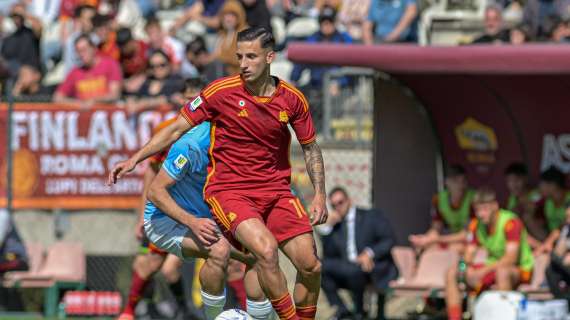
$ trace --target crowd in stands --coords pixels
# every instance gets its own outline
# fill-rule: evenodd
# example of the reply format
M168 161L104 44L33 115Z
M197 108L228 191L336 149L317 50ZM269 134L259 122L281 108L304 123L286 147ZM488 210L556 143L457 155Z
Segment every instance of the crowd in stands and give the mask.
M304 19L314 21L315 33L301 36L286 34L279 44L281 51L292 41L375 44L417 41L418 22L426 5L418 0L196 0L160 1L123 0L11 0L0 3L0 76L4 79L12 79L11 92L16 97L35 95L53 96L55 101L81 100L83 105L122 100L131 112L147 109L159 103L169 102L184 78L201 76L208 80L240 72L234 53L236 33L249 26L263 26L271 30L279 20L285 27ZM481 35L473 38L471 43L506 43L519 44L532 41L566 42L570 34L569 18L570 2L562 0L500 1L489 5L485 10ZM304 69L310 70L309 87L321 89L323 74L331 68L295 65L289 77L297 85ZM343 79L329 89L332 95L347 82ZM151 55L157 62L166 62L168 68L150 63ZM175 12L169 21L161 12ZM503 19L503 10L510 17L519 17L519 19ZM169 4L168 11L163 8L165 3Z

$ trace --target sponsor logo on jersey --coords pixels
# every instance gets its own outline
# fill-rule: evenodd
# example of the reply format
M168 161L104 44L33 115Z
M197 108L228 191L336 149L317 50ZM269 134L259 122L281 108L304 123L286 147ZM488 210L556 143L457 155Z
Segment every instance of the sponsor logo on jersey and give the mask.
M175 159L174 163L175 165L178 169L182 169L188 161L188 159L182 155L180 155Z
M244 117L244 118L249 116L248 113L247 109L242 109L238 114L239 117Z
M227 216L230 221L231 222L232 222L237 218L237 214L233 212L229 212Z

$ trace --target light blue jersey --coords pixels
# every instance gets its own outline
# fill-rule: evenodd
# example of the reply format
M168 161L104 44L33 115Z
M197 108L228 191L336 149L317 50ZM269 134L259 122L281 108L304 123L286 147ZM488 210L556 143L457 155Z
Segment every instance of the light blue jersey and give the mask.
M169 194L180 207L186 211L200 218L211 218L211 214L207 205L203 199L203 188L206 180L208 161L208 149L210 145L210 123L204 122L190 130L177 140L171 147L167 156L161 167L177 182L168 189ZM147 201L145 209L144 220L158 219L166 215L150 201Z

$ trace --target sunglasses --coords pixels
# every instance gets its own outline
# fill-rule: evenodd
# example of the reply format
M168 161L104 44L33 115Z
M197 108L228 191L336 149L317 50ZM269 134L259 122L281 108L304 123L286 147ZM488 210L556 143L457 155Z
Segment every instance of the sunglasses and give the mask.
M149 65L150 70L151 69L164 68L168 66L168 64L166 63L163 63L159 64Z

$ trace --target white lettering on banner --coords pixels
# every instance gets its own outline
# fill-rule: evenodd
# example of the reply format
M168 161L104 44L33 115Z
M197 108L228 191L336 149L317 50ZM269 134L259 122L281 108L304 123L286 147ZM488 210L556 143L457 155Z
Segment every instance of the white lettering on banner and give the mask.
M105 170L101 158L96 155L88 155L84 154L78 155L50 155L46 154L41 156L40 161L40 171L42 175L58 175L77 174L82 175L105 174Z
M103 111L96 111L91 118L90 128L88 136L89 138L89 148L94 149L101 148L105 150L109 150L113 149L113 143L110 129L107 116L107 112Z
M84 150L88 149L87 139L84 137L78 135L78 124L79 112L69 112L67 118L67 136L68 149L71 151Z
M14 112L13 117L13 125L12 130L13 134L12 139L12 147L15 151L16 150L20 149L20 137L25 136L29 133L28 132L27 127L22 123L25 123L27 119L27 115L25 113L19 112Z
M41 113L41 144L43 150L49 150L53 148L59 151L64 149L65 142L64 135L64 124L66 113L62 111L57 112L53 113L51 112L45 111Z
M570 173L570 134L562 134L557 137L552 134L548 134L543 137L543 141L541 165L541 172L552 166L556 167L565 173Z
M36 112L30 112L28 116L29 139L29 146L30 150L34 150L34 151L39 149L39 144L40 136L38 127L39 123L39 114Z
M135 195L139 194L142 190L142 182L140 179L132 178L126 178L120 180L110 188L106 184L106 180L103 178L81 178L79 181L79 193L87 195L88 194L131 194Z
M149 141L152 134L152 128L155 128L162 120L161 116L155 112L148 112L148 111L141 114L138 119L138 134L142 141Z
M127 150L135 150L137 147L137 140L136 131L130 124L127 120L125 113L121 112L115 112L112 116L112 125L114 134L115 148L119 149L123 148L123 141Z
M73 178L56 178L54 179L46 179L45 186L45 193L49 195L74 194L76 194L78 189L78 184L77 179Z

